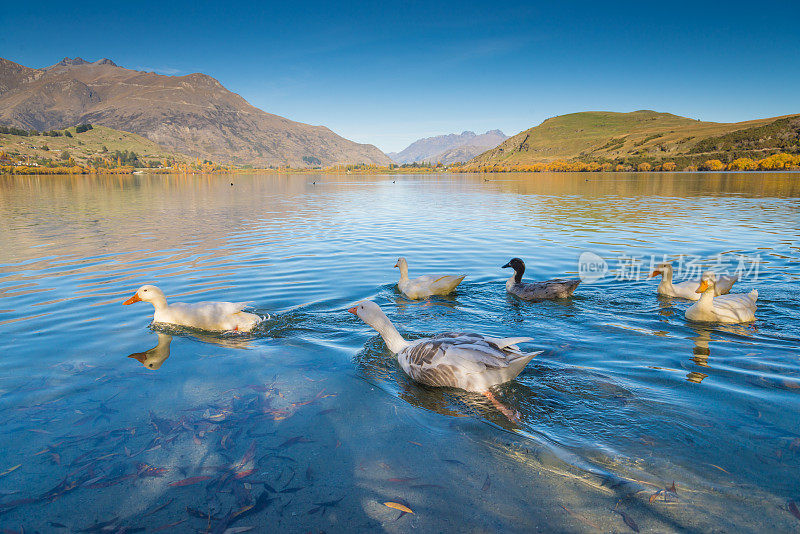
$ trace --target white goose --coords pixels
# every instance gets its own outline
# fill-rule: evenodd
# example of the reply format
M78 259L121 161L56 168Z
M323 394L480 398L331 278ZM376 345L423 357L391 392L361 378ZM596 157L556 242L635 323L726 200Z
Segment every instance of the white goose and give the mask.
M756 302L758 298L758 291L754 290L747 294L734 294L715 296L715 286L716 278L713 272L706 272L702 276L700 285L696 292L701 294L700 299L686 310L685 316L689 321L702 322L738 323L750 322L755 320Z
M400 268L400 279L398 283L398 289L410 299L420 299L429 297L435 295L446 295L450 293L459 285L466 275L426 275L413 279L409 279L407 261L404 257L400 257L394 267Z
M216 302L178 303L168 305L164 293L157 287L153 285L144 285L138 289L134 295L122 304L129 305L140 301L151 302L155 309L153 321L157 323L166 323L213 331L232 331L249 332L263 320L260 316L242 311L249 303Z
M656 269L652 272L651 277L661 275L662 279L658 286L657 290L658 294L673 297L677 297L695 301L700 298L700 294L696 291L701 284L701 280L689 280L677 283L673 283L673 268L671 262L665 262L658 265ZM715 286L715 295L721 295L729 293L734 283L738 280L738 276L734 276L720 275Z
M543 351L523 353L516 344L533 340L529 337L494 338L474 333L461 333L453 332L438 334L431 337L410 341L404 339L378 305L370 301L363 301L348 310L373 328L381 335L390 351L396 355L400 366L413 380L430 386L459 388L469 391L481 393L489 398L497 408L510 418L517 418L498 402L489 390L493 386L512 380L519 374L533 357Z

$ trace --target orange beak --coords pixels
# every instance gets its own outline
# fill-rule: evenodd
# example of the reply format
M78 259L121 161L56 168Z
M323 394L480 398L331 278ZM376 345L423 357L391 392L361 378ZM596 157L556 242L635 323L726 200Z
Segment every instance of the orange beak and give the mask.
M701 293L705 292L708 287L708 282L705 280L703 280L700 285L696 291L696 293Z
M147 357L146 353L134 353L130 355L129 354L128 358L132 358L137 360L138 361L143 365Z
M662 272L658 270L656 270L651 273L650 277L654 277L662 274Z
M398 268L396 267L399 267L399 262L395 262L397 263L392 267Z
M349 311L349 312L357 316L357 307L353 307L347 310Z
M136 293L130 298L123 302L123 305L129 305L142 300L138 297L138 293Z

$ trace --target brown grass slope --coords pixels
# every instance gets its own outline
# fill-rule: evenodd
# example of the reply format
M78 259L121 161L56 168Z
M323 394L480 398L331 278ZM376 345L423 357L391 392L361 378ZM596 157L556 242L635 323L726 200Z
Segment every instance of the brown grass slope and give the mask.
M308 125L265 112L251 105L240 96L228 90L212 77L198 73L181 76L169 76L123 68L106 59L90 63L82 59L66 59L46 69L31 69L0 58L0 124L42 130L67 127L82 123L98 124L138 134L165 147L184 153L223 162L264 166L290 165L296 167L342 163L388 163L389 159L373 145L359 144L340 137L325 127Z
M789 143L795 143L800 125L800 116L775 117L736 123L724 123L704 122L667 113L644 110L627 113L607 112L583 112L553 117L508 139L497 147L483 153L469 162L474 165L483 164L523 165L540 162L545 163L557 160L608 161L630 158L661 160L723 157L726 152L734 154L769 152L783 144L767 141L766 136L792 137ZM730 134L741 131L752 132L750 136L744 135L745 140L730 141Z
M164 148L156 143L138 135L101 126L96 126L89 131L78 133L74 127L67 129L73 137L62 136L52 137L42 135L32 136L24 136L0 133L0 151L10 154L25 157L59 160L63 151L67 151L76 163L83 165L91 158L113 158L113 154L117 151L135 152L144 161L153 161L174 160L181 163L194 161L194 158Z

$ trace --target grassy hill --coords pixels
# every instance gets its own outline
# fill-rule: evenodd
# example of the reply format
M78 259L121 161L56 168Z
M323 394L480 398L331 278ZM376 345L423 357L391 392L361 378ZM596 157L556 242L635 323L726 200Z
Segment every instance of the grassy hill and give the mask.
M194 158L169 150L145 138L135 134L101 126L95 126L87 131L78 134L75 127L57 131L62 135L54 137L41 134L24 136L4 133L0 133L0 150L11 156L15 156L41 162L43 160L62 161L62 155L65 151L78 165L85 165L91 158L111 158L115 152L135 152L143 164L150 162L160 162L166 159L180 163L194 161ZM65 136L65 132L69 132L72 137Z
M587 162L621 162L628 163L673 161L681 168L688 165L697 165L709 159L719 159L726 163L740 157L762 158L777 152L800 153L800 115L770 118L737 123L722 123L704 122L667 113L644 110L627 113L605 112L583 112L554 117L533 128L524 131L508 139L499 146L472 159L469 165L526 165L534 163L547 163L559 160L573 160Z

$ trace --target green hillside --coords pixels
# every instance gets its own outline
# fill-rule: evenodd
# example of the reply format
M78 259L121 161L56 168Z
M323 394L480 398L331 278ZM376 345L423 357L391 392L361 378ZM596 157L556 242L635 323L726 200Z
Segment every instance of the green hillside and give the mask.
M709 159L721 159L724 163L740 157L760 158L778 152L800 153L800 115L762 119L737 123L722 123L704 122L666 113L645 110L628 113L604 112L583 112L554 117L533 128L524 131L508 139L499 146L480 155L470 161L470 165L523 165L561 160L577 160L586 162L623 161L630 163L641 161L675 161L679 166L699 163Z
M43 132L32 135L22 135L6 133L0 133L0 150L10 156L21 158L28 158L32 161L51 160L60 160L65 152L76 164L83 165L93 158L112 158L117 151L136 154L142 164L161 162L165 159L181 162L189 162L195 160L183 154L168 150L157 144L138 135L101 126L94 126L92 129L78 133L75 127L53 131L61 134L57 136L47 135Z

